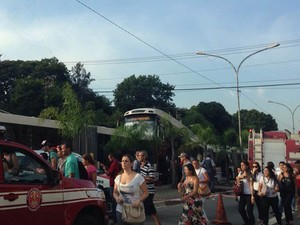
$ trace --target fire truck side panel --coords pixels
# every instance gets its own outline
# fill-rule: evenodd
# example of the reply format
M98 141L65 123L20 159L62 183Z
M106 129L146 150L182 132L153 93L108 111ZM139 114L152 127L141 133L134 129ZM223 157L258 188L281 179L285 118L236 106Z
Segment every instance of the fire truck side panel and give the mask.
M263 167L267 165L267 162L272 161L275 165L277 168L279 163L281 161L287 162L293 164L296 160L300 159L300 134L287 134L281 131L273 131L263 132L261 131L256 134L254 130L249 134L248 147L248 155L250 163L252 163L255 161L259 162Z
M282 139L278 140L275 143L273 139L265 139L263 145L264 167L265 166L266 166L269 161L273 162L275 165L275 167L277 167L280 161L285 161L286 155L285 147L285 143Z
M40 215L43 215L43 220L48 222L42 224L63 224L63 216L64 208L61 188L54 187L50 187L46 185L30 185L10 184L1 189L0 200L1 209L0 210L1 220L5 222L6 225L12 225L19 224L21 220L23 224L30 224L35 225L41 224ZM10 201L4 200L10 196L16 196L10 198L17 198ZM38 202L40 197L41 204Z
M295 161L300 159L300 142L296 140L288 140L286 141L287 157L287 162L293 164Z

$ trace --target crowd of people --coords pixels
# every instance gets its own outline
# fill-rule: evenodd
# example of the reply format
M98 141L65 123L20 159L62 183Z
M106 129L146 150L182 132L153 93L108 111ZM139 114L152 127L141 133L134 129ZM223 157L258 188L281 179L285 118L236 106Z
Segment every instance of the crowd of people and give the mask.
M127 224L122 219L122 211L123 203L128 203L137 208L142 203L144 206L145 214L151 216L154 220L156 225L162 225L153 202L155 191L156 174L152 165L148 160L148 155L147 151L142 150L136 152L135 161L131 155L126 154L122 156L121 162L118 161L113 154L109 154L108 157L109 165L105 165L104 163L99 163L99 165L103 170L103 171L109 178L110 187L108 188L112 203L112 212L115 223L119 225ZM44 140L41 145L46 154L41 154L49 163L54 169L58 169L64 177L82 179L80 167L81 162L77 158L72 152L71 147L67 142L57 146L55 150L48 141ZM82 155L82 162L87 174L86 179L91 180L96 187L97 171L98 171L97 166L92 154L87 153Z
M273 162L268 162L266 167L262 168L258 162L254 162L251 167L248 161L242 161L240 165L240 170L236 178L237 183L243 186L242 194L239 196L238 205L239 212L245 224L250 225L256 224L253 210L255 204L258 211L258 223L262 225L268 225L270 212L270 208L272 208L271 212L275 217L278 225L282 225L282 215L284 211L286 225L293 225L293 212L296 207L296 195L300 196L300 160L296 160L294 168L288 163L281 161L276 169Z
M124 222L122 216L122 209L124 203L130 204L134 207L138 207L141 203L144 207L145 214L152 217L156 225L161 225L160 219L157 214L153 201L155 193L155 185L157 178L153 167L148 158L148 153L144 150L140 150L135 153L135 160L131 155L127 154L123 155L120 162L115 158L113 154L108 154L109 166L102 163L99 164L105 174L109 176L110 180L110 185L109 192L112 199L113 220L119 225L128 225L128 223ZM207 224L208 220L203 207L206 198L202 196L198 193L198 188L208 186L212 192L214 187L212 176L215 165L209 154L201 163L195 159L191 161L189 157L186 153L181 153L179 157L182 168L182 178L178 185L178 191L182 194L183 208L183 212L179 219L179 225L191 224L192 225L198 225ZM55 151L46 140L42 142L42 149L46 152L48 162L54 169L58 169L66 177L80 179L80 166L76 157L72 152L70 144L64 143L57 146ZM87 153L82 156L82 161L87 173L87 179L91 180L96 187L97 170L96 163L91 154ZM206 165L207 170L201 165Z
M286 225L293 225L293 211L297 203L295 197L296 193L300 197L300 159L295 164L294 168L288 163L280 162L277 169L271 161L263 169L257 161L250 165L248 161L242 161L239 168L235 179L238 184L242 183L242 193L237 198L239 212L243 220L246 225L254 225L256 222L253 211L255 204L258 211L258 224L268 225L270 210L277 220L277 224L282 224L282 214L285 214ZM128 154L123 155L120 162L115 157L112 153L108 155L109 166L99 163L105 174L109 176L110 184L109 192L113 202L113 219L117 225L128 225L123 221L122 214L123 203L128 203L137 208L141 204L144 206L145 214L152 217L156 225L161 225L153 200L155 192L155 185L157 178L153 166L149 161L147 151L142 150L136 152L135 158ZM179 155L182 174L180 181L177 186L183 205L182 214L180 215L178 225L205 225L209 223L204 208L204 204L207 197L198 190L208 189L210 193L214 191L214 184L215 164L209 153L202 162L196 159L192 159L184 152ZM47 141L43 141L42 146L43 150L47 153L49 164L55 169L60 170L65 177L74 178L80 178L81 175L78 160L71 150L71 146L66 143L57 146L55 151ZM82 162L87 174L87 179L91 180L96 187L97 171L96 163L92 154L87 153L82 156Z

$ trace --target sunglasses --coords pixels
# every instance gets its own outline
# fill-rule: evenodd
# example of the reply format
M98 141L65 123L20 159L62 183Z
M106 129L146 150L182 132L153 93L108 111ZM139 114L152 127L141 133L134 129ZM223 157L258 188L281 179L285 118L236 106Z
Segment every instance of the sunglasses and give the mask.
M259 167L254 165L253 168L257 168Z

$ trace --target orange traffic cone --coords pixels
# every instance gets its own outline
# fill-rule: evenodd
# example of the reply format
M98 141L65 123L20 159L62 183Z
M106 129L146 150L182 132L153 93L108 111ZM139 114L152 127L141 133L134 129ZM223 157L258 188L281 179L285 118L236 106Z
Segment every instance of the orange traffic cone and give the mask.
M222 196L220 193L219 195L216 214L216 219L212 221L214 225L215 224L230 225L232 224L227 221L227 218L223 202Z

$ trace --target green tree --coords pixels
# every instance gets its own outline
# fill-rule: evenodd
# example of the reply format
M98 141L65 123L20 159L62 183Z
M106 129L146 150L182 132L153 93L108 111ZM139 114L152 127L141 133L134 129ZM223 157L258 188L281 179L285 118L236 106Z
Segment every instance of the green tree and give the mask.
M70 84L66 83L63 88L63 105L61 109L54 107L50 107L45 109L41 112L40 117L46 119L55 119L59 121L59 124L61 135L66 138L72 139L80 134L84 128L90 125L94 124L95 117L95 113L91 110L84 110L82 106L78 100L77 97Z
M104 96L100 96L91 89L90 90L89 86L95 79L91 78L91 73L86 71L82 63L78 62L71 70L70 73L69 78L72 84L74 90L77 95L78 99L84 108L90 108L96 111L97 116L96 125L102 125L109 124L109 117L112 113L111 102Z
M258 131L261 129L265 131L278 130L277 124L275 120L270 114L266 114L262 112L260 112L254 109L250 110L241 110L241 126L243 130L245 130L254 129ZM237 127L237 114L233 114L233 121L234 127Z
M111 138L108 144L112 151L114 150L121 149L126 152L134 152L140 149L142 144L141 145L142 140L146 137L144 135L145 131L145 127L135 124L135 125L128 127L121 126L117 128L116 129Z
M196 124L202 124L204 126L212 126L212 124L211 124L205 119L204 115L197 111L196 107L194 105L190 110L186 110L182 119L182 123L189 127L190 126Z
M213 125L213 126L216 130L218 134L222 134L226 129L232 126L232 117L225 109L222 104L215 102L206 103L204 102L200 102L197 106L197 111L202 114L209 123Z
M131 109L143 107L149 107L160 108L165 110L174 108L176 104L172 103L174 94L172 91L174 90L174 86L169 84L165 84L161 82L158 76L154 75L143 75L136 77L134 74L117 85L116 89L113 91L114 95L114 101L116 108L124 112Z
M29 77L31 78L22 78L17 80L16 83L14 91L11 98L11 108L10 112L13 113L17 114L23 111L23 115L30 116L37 116L36 112L40 112L43 108L44 99L43 96L44 96L43 81L37 78L33 78Z
M27 115L28 108L23 107L15 104L21 102L17 99L22 99L26 102L35 101L36 97L31 98L30 94L26 94L27 92L31 93L31 88L33 88L34 79L39 79L43 82L40 84L40 88L34 86L35 93L39 95L44 102L46 100L45 96L45 91L49 91L48 96L52 96L51 95L51 91L46 88L46 85L48 77L53 77L53 86L59 86L61 87L64 82L68 82L68 71L65 65L57 60L55 57L50 59L43 59L40 61L21 61L23 60L11 61L7 60L0 63L0 108L7 111L12 112L19 114ZM58 93L62 93L60 91L53 92L56 96L51 105L58 106L61 102L61 97L59 102L57 99ZM33 107L30 114L35 116L39 115L40 111L34 111L37 110L41 110L37 107ZM25 87L20 87L20 83L25 83ZM45 103L43 102L39 104L44 107ZM42 93L40 89L44 89ZM52 97L48 99L53 99ZM17 84L18 86L16 90Z
M184 127L180 129L174 126L170 123L168 118L161 118L161 124L163 131L163 142L169 146L170 146L171 150L171 158L172 182L172 186L175 188L178 182L177 164L175 163L177 158L177 149L187 149L184 147L188 147L185 144L190 142L192 133L185 127Z
M78 62L75 66L71 68L70 74L69 76L74 90L77 94L80 101L81 102L86 102L88 96L92 94L90 89L89 88L90 83L96 79L91 78L91 76L90 72L87 72L82 63Z
M238 140L238 135L235 129L231 128L230 128L226 130L225 130L223 134L222 142L226 149L229 148L231 148L235 146L235 147L239 145Z
M138 150L143 149L148 151L149 157L150 162L157 162L157 155L159 147L161 140L158 136L154 135L149 135L148 131L149 127L146 123L139 123L132 126L121 126L116 129L111 138L105 149L110 152L115 152L118 150L117 154L122 154L127 153L134 154Z
M210 127L200 127L196 133L197 136L199 140L201 145L204 146L205 151L207 152L209 144L210 145L216 145L218 141L217 140L217 136L215 134L214 130Z

